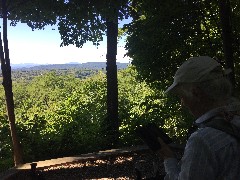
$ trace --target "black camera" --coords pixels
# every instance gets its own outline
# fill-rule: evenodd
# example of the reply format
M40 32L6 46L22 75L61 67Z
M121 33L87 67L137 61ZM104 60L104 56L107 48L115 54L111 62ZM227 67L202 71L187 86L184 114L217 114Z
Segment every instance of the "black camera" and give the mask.
M148 123L147 125L139 127L136 128L136 132L139 137L146 143L151 150L155 152L156 151L160 149L161 149L161 145L159 141L158 142L158 137L159 137L167 144L169 144L173 142L171 138L160 128L155 124L153 123Z

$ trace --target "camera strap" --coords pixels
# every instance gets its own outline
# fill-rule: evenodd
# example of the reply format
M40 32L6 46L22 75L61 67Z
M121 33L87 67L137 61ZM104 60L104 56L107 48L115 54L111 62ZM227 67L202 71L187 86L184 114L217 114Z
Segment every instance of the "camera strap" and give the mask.
M218 114L212 118L202 123L205 127L210 127L224 132L234 137L240 142L240 127L233 123L233 119L234 121L236 117L236 120L240 122L240 116L237 114L232 113L234 112L229 112L225 111Z

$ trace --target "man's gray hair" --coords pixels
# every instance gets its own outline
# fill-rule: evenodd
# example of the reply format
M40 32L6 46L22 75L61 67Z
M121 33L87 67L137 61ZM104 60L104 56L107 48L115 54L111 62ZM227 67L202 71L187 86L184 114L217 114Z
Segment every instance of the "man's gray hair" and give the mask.
M178 88L178 92L180 95L183 94L186 96L191 97L193 96L191 91L190 90L191 88L196 87L197 87L203 91L211 101L215 102L219 102L224 100L228 100L232 95L232 85L230 81L225 77L221 77L223 78L219 78L207 81L195 83L183 84Z
M223 99L228 100L232 95L232 85L230 81L225 77L221 78L220 78L212 80L208 82L203 82L199 83L198 87L208 96L211 100L219 102L220 101L225 100Z

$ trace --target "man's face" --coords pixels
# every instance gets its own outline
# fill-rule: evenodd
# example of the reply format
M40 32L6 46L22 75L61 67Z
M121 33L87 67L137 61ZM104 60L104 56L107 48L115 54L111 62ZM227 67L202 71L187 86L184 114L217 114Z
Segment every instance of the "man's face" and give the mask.
M181 105L184 107L185 107L192 113L193 108L194 110L195 104L195 100L194 102L193 98L186 96L182 96L180 97L181 101Z
M181 105L189 110L192 115L193 113L193 116L198 117L199 113L199 112L201 108L200 106L201 106L200 100L196 97L192 91L193 90L189 90L188 95L183 95L185 94L178 95L181 101Z

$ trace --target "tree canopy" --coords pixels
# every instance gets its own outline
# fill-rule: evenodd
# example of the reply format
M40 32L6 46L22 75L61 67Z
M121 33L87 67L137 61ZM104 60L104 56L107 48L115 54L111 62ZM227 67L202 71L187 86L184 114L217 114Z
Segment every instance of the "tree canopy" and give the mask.
M114 9L118 9L118 18L121 20L129 16L128 4L127 0L116 1L112 0L105 0L101 1L93 0L85 0L81 1L77 0L29 0L25 1L21 0L15 1L8 1L8 17L11 21L11 25L17 25L18 22L25 23L34 30L35 29L43 29L47 25L57 25L62 41L62 46L66 46L73 43L77 47L82 47L84 43L88 41L92 41L94 45L99 45L99 42L103 40L103 35L105 35L106 27L106 20L112 20L113 16L112 16ZM0 7L2 7L1 3Z
M213 57L215 57L224 63L224 56L222 42L221 24L219 14L219 5L217 0L213 1L202 1L198 0L190 1L184 1L162 0L163 1L152 0L148 1L142 0L140 1L136 1L135 10L132 23L126 27L129 35L127 39L126 49L128 50L128 56L132 57L132 62L140 73L140 77L150 82L159 81L164 85L168 84L180 64L191 56L206 55ZM237 1L231 1L231 19L234 37L234 55L235 65L237 68L236 76L239 81L239 59L240 55L239 46L239 37L240 33L239 28L240 23L239 19L240 5Z

